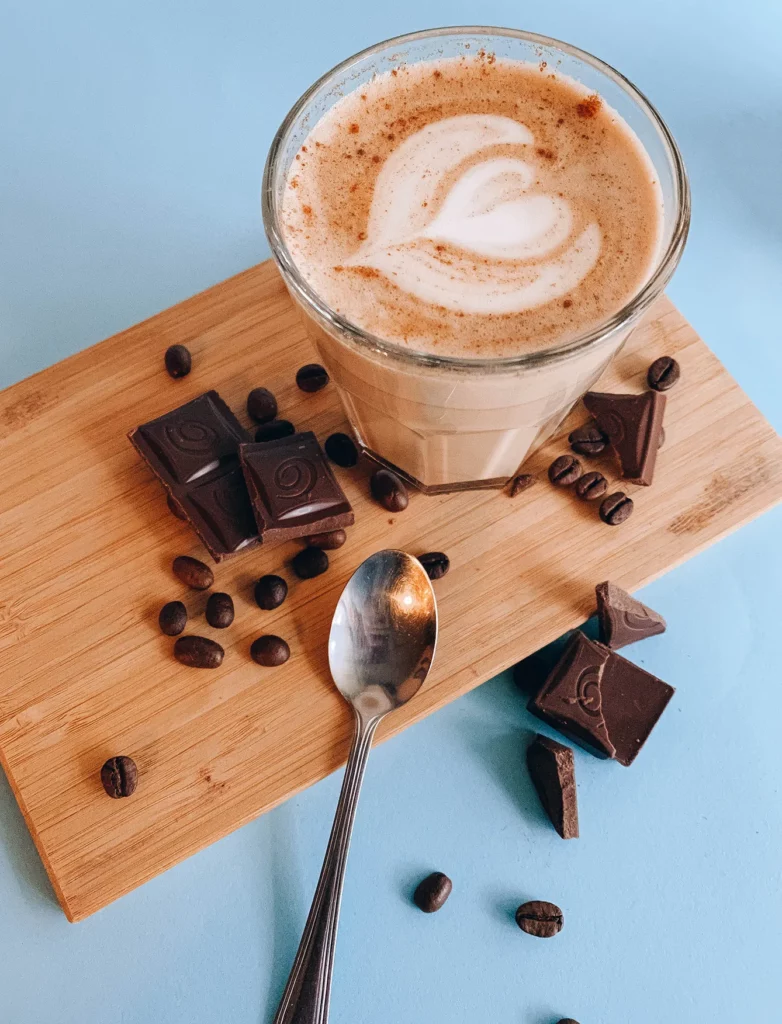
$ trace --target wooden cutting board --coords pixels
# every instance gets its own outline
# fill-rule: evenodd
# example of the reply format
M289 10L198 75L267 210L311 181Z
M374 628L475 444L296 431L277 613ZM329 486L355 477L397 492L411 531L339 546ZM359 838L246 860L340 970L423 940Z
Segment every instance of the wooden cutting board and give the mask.
M601 383L601 389L641 390L647 365L662 353L677 355L683 379L669 395L664 446L653 488L628 488L636 497L635 516L619 529L602 525L594 508L549 485L545 478L516 500L496 491L412 498L408 510L393 516L367 499L367 470L337 471L356 512L356 524L325 577L301 582L286 567L298 544L259 548L216 567L216 587L235 596L235 625L217 634L202 620L206 595L187 592L169 570L175 554L206 555L187 526L169 515L160 486L126 439L127 430L215 387L245 422L244 401L252 386L267 385L277 394L282 415L323 438L345 423L333 386L309 396L295 388L294 370L314 356L276 271L266 262L0 393L0 657L0 757L67 918L79 920L338 768L347 754L351 716L330 682L326 658L327 629L342 586L360 561L380 547L447 551L453 569L436 584L442 628L435 667L421 695L385 723L384 738L430 713L585 620L594 609L593 585L607 577L633 591L782 499L782 442L671 303L662 298ZM227 648L224 665L212 672L184 668L172 659L172 640L159 634L156 615L163 602L179 597L189 606L192 630L217 638ZM110 800L102 791L98 772L106 757L132 754L141 771L138 791L130 800ZM290 599L276 612L261 612L252 601L252 582L266 572L281 572L291 583ZM248 658L251 640L267 631L289 640L293 657L283 668L261 669ZM171 381L162 368L163 351L177 341L193 351L194 371L183 381ZM554 454L566 450L561 437L530 460L533 471L543 471ZM123 872L109 868L121 851ZM586 416L577 411L562 433Z

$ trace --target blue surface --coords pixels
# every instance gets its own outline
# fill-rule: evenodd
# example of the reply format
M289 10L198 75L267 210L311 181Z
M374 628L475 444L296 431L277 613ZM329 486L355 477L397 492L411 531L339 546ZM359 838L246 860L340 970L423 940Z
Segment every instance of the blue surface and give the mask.
M636 764L629 771L576 752L583 838L564 844L546 825L523 769L522 751L534 725L508 678L496 679L376 751L370 765L349 867L333 997L333 1021L551 1024L568 1015L586 1024L729 1024L780 1020L779 924L782 919L782 804L779 791L780 675L774 661L782 592L781 515L773 512L645 590L642 598L667 616L670 631L632 650L632 657L677 687L676 697ZM614 63L654 99L680 142L693 181L694 211L692 237L670 294L774 424L782 429L779 292L782 279L782 59L782 9L776 0L733 2L569 0L523 5L506 0L322 4L137 0L136 4L0 0L0 384L8 384L267 256L258 215L260 168L274 129L300 91L337 60L384 36L441 23L508 23L572 40ZM260 1024L270 1019L297 944L328 833L340 778L332 777L79 925L68 925L58 909L8 786L0 775L0 1024ZM566 929L551 943L526 938L512 923L512 908L526 898L551 898L566 909ZM408 903L412 884L430 869L445 869L454 879L454 895L440 915L425 918Z

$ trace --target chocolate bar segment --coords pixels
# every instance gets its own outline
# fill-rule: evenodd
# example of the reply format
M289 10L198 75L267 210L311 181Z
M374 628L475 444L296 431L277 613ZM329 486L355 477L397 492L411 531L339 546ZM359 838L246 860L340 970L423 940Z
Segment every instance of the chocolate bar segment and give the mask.
M272 441L241 445L240 457L258 529L263 539L288 539L345 528L355 522L352 508L332 472L321 446L312 432L305 432Z
M666 623L662 616L643 604L621 588L611 582L603 582L596 587L597 609L600 627L600 639L609 648L616 650L642 639L665 632Z
M675 692L674 688L618 654L612 653L605 665L602 683L603 711L608 731L616 750L615 759L625 766L632 764Z
M539 733L527 749L527 763L530 774L542 805L559 835L564 839L579 838L577 796L573 749Z
M606 435L620 462L623 477L632 482L648 486L652 483L660 441L666 397L655 391L648 391L641 395L630 395L589 392L582 399L587 409L594 417L600 430Z
M216 561L258 542L258 533L239 461L239 445L250 440L249 435L216 391L209 391L198 398L130 432L128 437L167 490L171 505L181 511Z

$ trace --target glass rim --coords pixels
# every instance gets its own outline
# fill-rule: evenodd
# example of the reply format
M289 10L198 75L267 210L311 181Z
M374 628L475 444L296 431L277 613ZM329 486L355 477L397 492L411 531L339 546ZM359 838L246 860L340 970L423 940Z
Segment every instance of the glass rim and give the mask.
M586 51L561 40L525 30L488 26L447 26L398 35L374 44L341 61L315 81L299 98L287 114L273 138L263 172L261 204L265 231L272 253L288 285L305 305L313 308L321 318L360 348L413 365L455 370L511 371L516 369L537 367L562 360L597 345L638 318L660 294L676 268L688 234L690 218L690 192L688 178L680 151L670 131L652 103L629 79L611 65ZM561 344L512 356L472 358L432 354L389 341L361 327L331 308L312 287L295 263L280 229L279 208L275 186L281 156L298 117L317 93L361 61L387 48L442 36L477 36L514 38L563 52L589 65L613 81L641 109L658 133L673 173L675 196L675 222L669 244L657 259L654 271L644 283L617 312L596 326Z

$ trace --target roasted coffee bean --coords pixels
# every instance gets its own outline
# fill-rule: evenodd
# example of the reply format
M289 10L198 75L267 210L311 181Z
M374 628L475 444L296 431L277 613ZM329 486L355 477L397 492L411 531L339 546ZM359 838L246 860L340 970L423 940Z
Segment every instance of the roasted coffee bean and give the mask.
M106 793L113 798L130 797L137 788L137 767L133 759L127 756L117 756L107 760L101 768L101 782Z
M390 512L400 512L407 508L409 500L407 489L401 479L391 471L380 468L373 473L370 480L370 486L372 497Z
M431 580L436 580L441 578L449 572L450 565L450 561L447 555L442 552L431 552L418 556L418 560L423 566L427 574Z
M329 559L325 551L318 547L306 547L295 556L291 563L293 570L300 579L307 579L316 577L326 572L329 566Z
M296 430L293 424L290 421L284 420L276 420L260 425L255 432L255 442L265 442L280 439L295 434Z
M192 365L192 359L190 351L183 345L177 344L169 347L166 351L164 360L166 369L168 373L172 378L177 379L185 377L190 373Z
M452 892L452 882L446 875L440 872L434 872L420 882L415 891L413 897L414 902L424 913L432 913L441 909Z
M536 482L536 478L531 474L519 474L511 480L509 487L509 496L514 498L524 491L533 486Z
M312 393L320 390L328 384L329 380L329 376L325 368L319 364L305 364L297 371L296 378L296 382L299 388L305 392Z
M224 650L221 645L207 638L196 636L187 636L178 638L174 646L174 655L179 662L190 667L212 669L219 667L224 657Z
M312 547L318 547L327 550L335 550L343 546L346 541L346 533L344 529L340 529L332 531L316 534L306 538L306 545Z
M276 575L265 575L259 579L255 585L254 592L255 601L262 610L273 610L280 606L286 599L288 592L288 585L284 579Z
M344 468L350 468L357 464L359 455L357 447L352 438L344 433L338 432L329 436L324 445L325 452L334 463Z
M574 456L564 455L556 459L549 468L548 475L551 482L557 486L563 487L572 485L581 476L581 464Z
M206 590L214 584L214 575L209 566L199 560L189 556L177 556L173 562L173 572L185 584L195 590Z
M588 472L580 477L576 482L575 487L575 491L578 497L584 500L590 501L600 498L605 494L608 485L605 477L600 472Z
M208 624L214 628L220 629L229 627L233 623L235 614L233 599L229 594L221 592L213 592L207 602L205 614Z
M578 1022L571 1018L567 1018L559 1021L558 1024L578 1024Z
M647 381L650 388L659 391L666 391L675 385L679 380L681 373L679 363L671 356L662 356L651 364L647 372Z
M246 408L249 416L258 423L262 424L274 420L277 415L278 407L277 401L273 393L265 388L259 387L249 391Z
M599 511L600 517L606 524L614 526L619 525L627 520L633 512L634 502L623 492L615 492L605 498L601 503Z
M251 646L250 652L252 658L256 663L268 667L276 667L286 663L290 656L289 645L280 636L270 635L264 635L255 640Z
M159 614L159 625L162 632L167 635L172 636L177 636L183 632L186 626L188 617L185 605L179 601L172 601L164 605Z
M517 925L528 934L536 937L549 938L559 933L563 926L563 914L560 908L551 903L543 901L530 901L523 904L517 909L515 917Z
M604 451L608 443L608 439L594 421L590 422L572 431L568 438L571 448L580 455L595 456Z
M166 500L170 512L178 519L182 521L186 521L187 517L184 511L179 504L175 501L171 495L168 495Z

